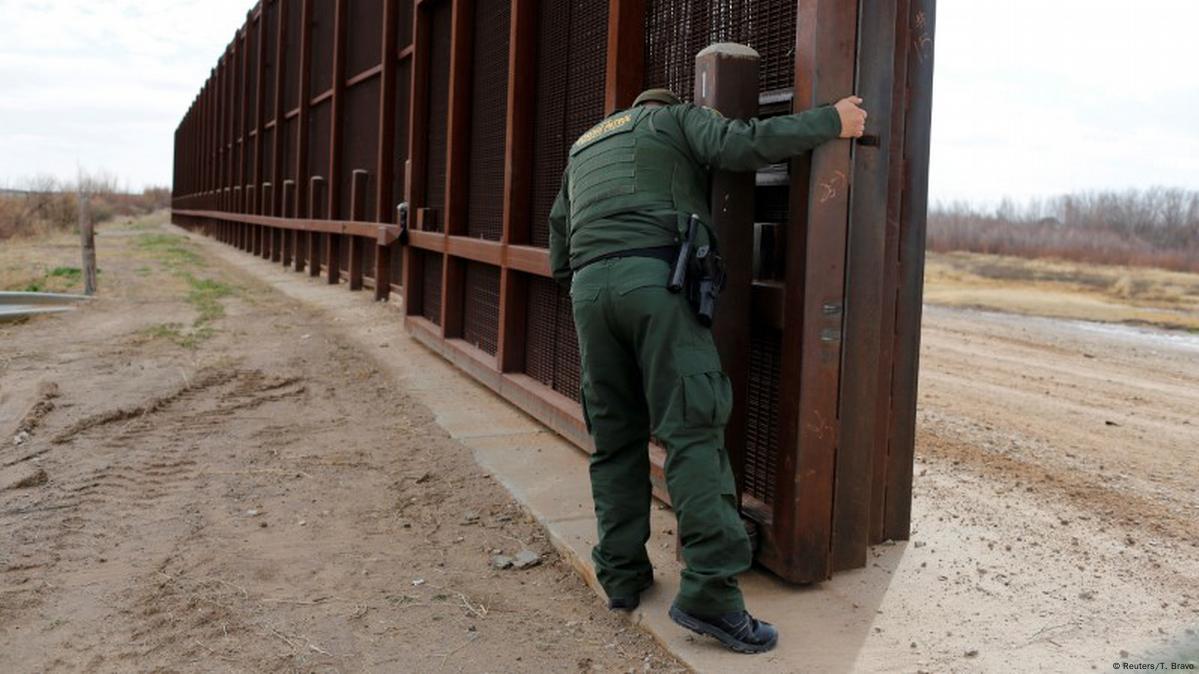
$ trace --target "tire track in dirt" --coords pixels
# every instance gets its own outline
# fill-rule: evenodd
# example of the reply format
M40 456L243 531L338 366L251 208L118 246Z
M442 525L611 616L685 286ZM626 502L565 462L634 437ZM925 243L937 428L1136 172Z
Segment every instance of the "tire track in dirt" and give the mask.
M234 370L217 369L201 372L197 377L186 382L181 386L172 391L152 398L141 404L131 408L120 408L89 416L76 422L63 431L52 437L51 442L55 444L63 444L92 429L121 421L140 419L161 411L189 394L223 384L237 377L238 373Z
M146 526L156 502L185 488L199 477L199 467L190 455L200 441L218 431L231 414L302 395L307 391L300 377L269 377L258 371L215 369L199 373L183 385L131 407L123 407L87 416L51 437L49 447L62 446L61 452L74 458L57 467L50 488L42 490L33 501L0 517L0 539L13 541L0 556L0 614L15 602L28 609L41 588L36 581L62 563L84 563L104 558L101 551L109 538L137 536ZM188 410L168 415L177 408Z

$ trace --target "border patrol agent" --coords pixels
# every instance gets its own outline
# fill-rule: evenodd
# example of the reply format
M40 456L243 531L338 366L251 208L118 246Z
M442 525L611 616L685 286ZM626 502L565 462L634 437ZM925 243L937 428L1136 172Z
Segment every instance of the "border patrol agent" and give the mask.
M691 214L699 217L696 246L717 244L709 227L709 170L752 171L789 159L834 138L861 136L866 114L853 97L802 113L761 120L729 120L710 109L683 103L668 89L644 91L629 109L614 113L583 134L570 149L568 166L550 216L550 259L554 277L569 285L582 362L582 398L585 420L596 447L589 466L599 537L591 556L611 609L633 610L654 578L645 545L650 535L651 491L647 445L652 436L666 448L665 478L680 532L685 567L670 617L686 628L715 637L734 650L747 653L770 650L777 642L777 630L747 613L735 576L751 567L751 547L738 511L735 483L722 435L734 401L709 330L701 324L686 297L667 288Z

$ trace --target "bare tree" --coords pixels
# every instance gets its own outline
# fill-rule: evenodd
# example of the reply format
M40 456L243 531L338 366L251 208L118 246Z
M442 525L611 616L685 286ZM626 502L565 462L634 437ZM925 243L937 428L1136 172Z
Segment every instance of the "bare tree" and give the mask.
M928 241L930 249L941 251L955 250L1034 257L1054 257L1099 263L1153 266L1199 272L1199 192L1173 188L1158 187L1142 190L1081 192L1044 199L1031 199L1020 205L1006 198L991 210L975 207L963 201L936 205L929 213Z

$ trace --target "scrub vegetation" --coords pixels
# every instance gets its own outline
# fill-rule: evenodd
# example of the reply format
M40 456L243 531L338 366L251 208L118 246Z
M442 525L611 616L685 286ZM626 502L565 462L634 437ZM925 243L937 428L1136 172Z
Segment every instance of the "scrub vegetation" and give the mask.
M938 204L928 214L928 249L937 252L960 251L1031 258L1046 258L1111 265L1153 267L1177 271L1199 272L1199 192L1160 187L1144 190L1083 192L1046 199L1032 199L1021 205L1006 199L993 209L979 208L967 203Z
M41 176L22 181L12 188L0 186L0 240L16 237L35 237L62 231L74 231L78 222L78 197L80 190L90 196L89 206L95 223L103 223L119 217L135 218L170 206L170 187L149 187L138 193L121 189L115 176L103 172L96 175L83 175L75 182L65 182L49 176Z

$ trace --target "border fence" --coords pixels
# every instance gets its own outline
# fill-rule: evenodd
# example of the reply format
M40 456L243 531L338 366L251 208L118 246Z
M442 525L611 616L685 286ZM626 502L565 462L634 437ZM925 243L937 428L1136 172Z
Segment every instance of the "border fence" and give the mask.
M406 326L411 335L584 449L590 446L579 407L579 357L568 297L549 277L547 219L572 142L607 113L628 105L642 89L660 85L732 117L779 115L859 93L871 114L864 139L831 143L804 157L754 174L713 175L714 215L731 278L714 331L737 401L727 432L744 516L756 536L758 561L790 582L820 581L837 571L866 565L868 545L909 536L927 191L935 0L262 0L250 11L176 131L172 220L271 261L386 299L401 292ZM760 61L696 55L717 41L754 46ZM656 493L665 500L661 449L651 445ZM402 247L399 203L408 203L410 227Z

